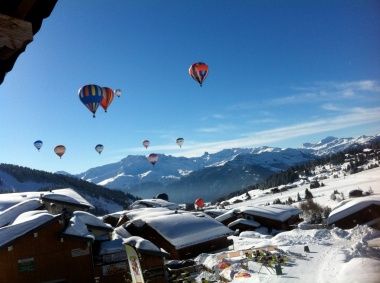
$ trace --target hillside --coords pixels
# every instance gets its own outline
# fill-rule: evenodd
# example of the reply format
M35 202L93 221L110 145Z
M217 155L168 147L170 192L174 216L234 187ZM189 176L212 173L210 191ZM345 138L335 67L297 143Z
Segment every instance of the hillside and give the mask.
M0 193L40 191L69 187L73 189L83 196L88 201L96 207L94 213L99 214L120 210L124 208L130 203L137 199L133 196L119 191L115 191L71 176L37 170L19 166L7 164L0 164Z

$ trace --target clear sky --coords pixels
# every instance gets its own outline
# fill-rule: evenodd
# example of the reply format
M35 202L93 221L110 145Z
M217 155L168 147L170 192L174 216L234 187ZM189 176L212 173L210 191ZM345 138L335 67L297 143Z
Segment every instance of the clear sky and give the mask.
M44 21L41 29L0 86L1 109L0 162L16 164L49 171L65 170L71 173L78 173L93 167L117 161L131 154L147 154L152 152L199 157L204 151L215 152L225 148L262 146L299 147L304 141L315 142L328 135L343 137L380 134L380 1L372 1L327 1L181 0L160 1L146 0L60 0L49 18ZM106 114L99 106L95 120L80 101L77 92L80 87L90 83L123 89L122 97L116 98ZM202 88L188 75L188 67L197 60L209 64L209 74ZM61 160L52 152L56 144L64 144L68 150ZM39 153L33 146L33 141L43 139L44 145ZM175 143L177 137L185 137L185 143L181 151ZM93 148L99 143L104 145L104 152L99 156ZM140 142L145 139L151 140L151 148L145 150Z

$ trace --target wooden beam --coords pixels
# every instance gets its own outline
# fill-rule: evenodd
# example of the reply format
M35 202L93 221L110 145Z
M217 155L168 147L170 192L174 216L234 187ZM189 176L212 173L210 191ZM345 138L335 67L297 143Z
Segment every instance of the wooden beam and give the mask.
M17 18L23 19L27 16L29 12L32 8L36 1L37 0L23 0L19 5L17 9L16 15L14 15L18 17Z
M23 48L30 42L33 40L32 23L25 21L2 14L0 14L0 59L3 60L7 59L13 55L14 53Z

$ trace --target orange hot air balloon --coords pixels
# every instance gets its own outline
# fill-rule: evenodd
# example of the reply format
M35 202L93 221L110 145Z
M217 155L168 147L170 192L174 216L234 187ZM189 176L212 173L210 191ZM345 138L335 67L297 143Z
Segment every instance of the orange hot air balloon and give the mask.
M203 199L201 198L197 198L194 203L195 209L202 209L205 205L205 203Z
M114 91L110 88L106 87L102 87L103 98L102 99L100 103L100 104L105 111L106 112L107 112L107 108L109 107L113 100L114 96Z
M64 154L66 149L64 145L58 145L54 148L54 152L61 158Z
M202 88L202 86L203 82L206 78L208 74L208 65L202 62L198 62L191 65L189 69L189 73L192 78L199 83Z

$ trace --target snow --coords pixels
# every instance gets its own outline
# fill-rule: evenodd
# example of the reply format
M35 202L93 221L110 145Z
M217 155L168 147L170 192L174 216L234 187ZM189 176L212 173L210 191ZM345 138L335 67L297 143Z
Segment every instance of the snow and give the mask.
M256 228L260 226L260 223L257 222L252 220L242 219L238 219L228 224L228 227L232 229L233 229L233 227L237 225L242 224L253 227L254 228Z
M137 236L133 236L124 240L123 243L134 247L138 250L144 252L152 252L161 253L161 251L159 247L158 247L148 240L142 238Z
M147 176L153 171L149 170L143 173L139 174L138 173L138 177L141 179L142 179Z
M145 222L178 249L219 238L232 234L233 232L221 223L205 215L199 216L189 213L185 213L181 214L175 214L153 217L148 217L144 219Z
M10 225L0 228L0 247L2 247L33 230L44 224L55 217L51 214L50 214L45 211L40 211L32 213L23 213Z
M87 212L81 211L77 211L73 212L73 218L75 218L87 225L89 225L102 228L109 229L113 230L112 226L109 224L103 222L103 221L92 214Z
M111 183L118 179L119 178L125 176L125 174L124 173L120 173L116 175L116 176L102 180L102 181L97 183L97 185L104 186L105 186L109 183ZM93 181L90 179L85 179L85 180L89 181Z
M50 192L45 192L42 194L42 198L47 200L56 201L69 202L67 203L77 204L89 207L89 208L93 208L95 207L91 204L80 195L72 189L68 188L64 188L66 189L60 189L54 190Z
M64 234L88 238L94 240L95 238L88 230L87 225L81 221L78 217L73 217L70 219L70 223L69 226L65 229Z
M19 214L32 210L35 210L41 207L42 205L39 199L29 199L16 204L1 212L0 213L0 227L4 226L9 224L16 219Z
M240 207L239 210L243 213L270 219L282 222L286 221L288 219L293 216L299 215L301 212L300 210L294 207L287 205L271 205L269 206L250 206Z
M121 239L113 239L115 240L108 241L104 241L100 243L99 255L109 254L116 253L122 251L124 251L123 240Z
M367 258L352 258L348 263L344 264L336 277L336 283L348 283L346 282L355 283L364 283L362 282L371 283L378 283L380 276L379 272L380 268L380 261L375 259Z
M162 207L156 207L154 208L144 208L134 209L130 211L127 211L125 214L129 220L135 220L146 217L149 217L161 215L166 215L175 213L175 211Z
M360 197L354 198L344 201L344 204L339 206L333 210L330 214L328 218L328 224L331 224L336 222L343 218L347 217L347 216L355 213L366 207L367 207L373 204L378 205L380 208L380 196L369 196L365 197Z
M136 201L130 205L131 210L132 209L148 207L164 207L166 208L176 210L174 209L179 209L179 207L177 204L160 199L142 199L144 200L140 200Z

